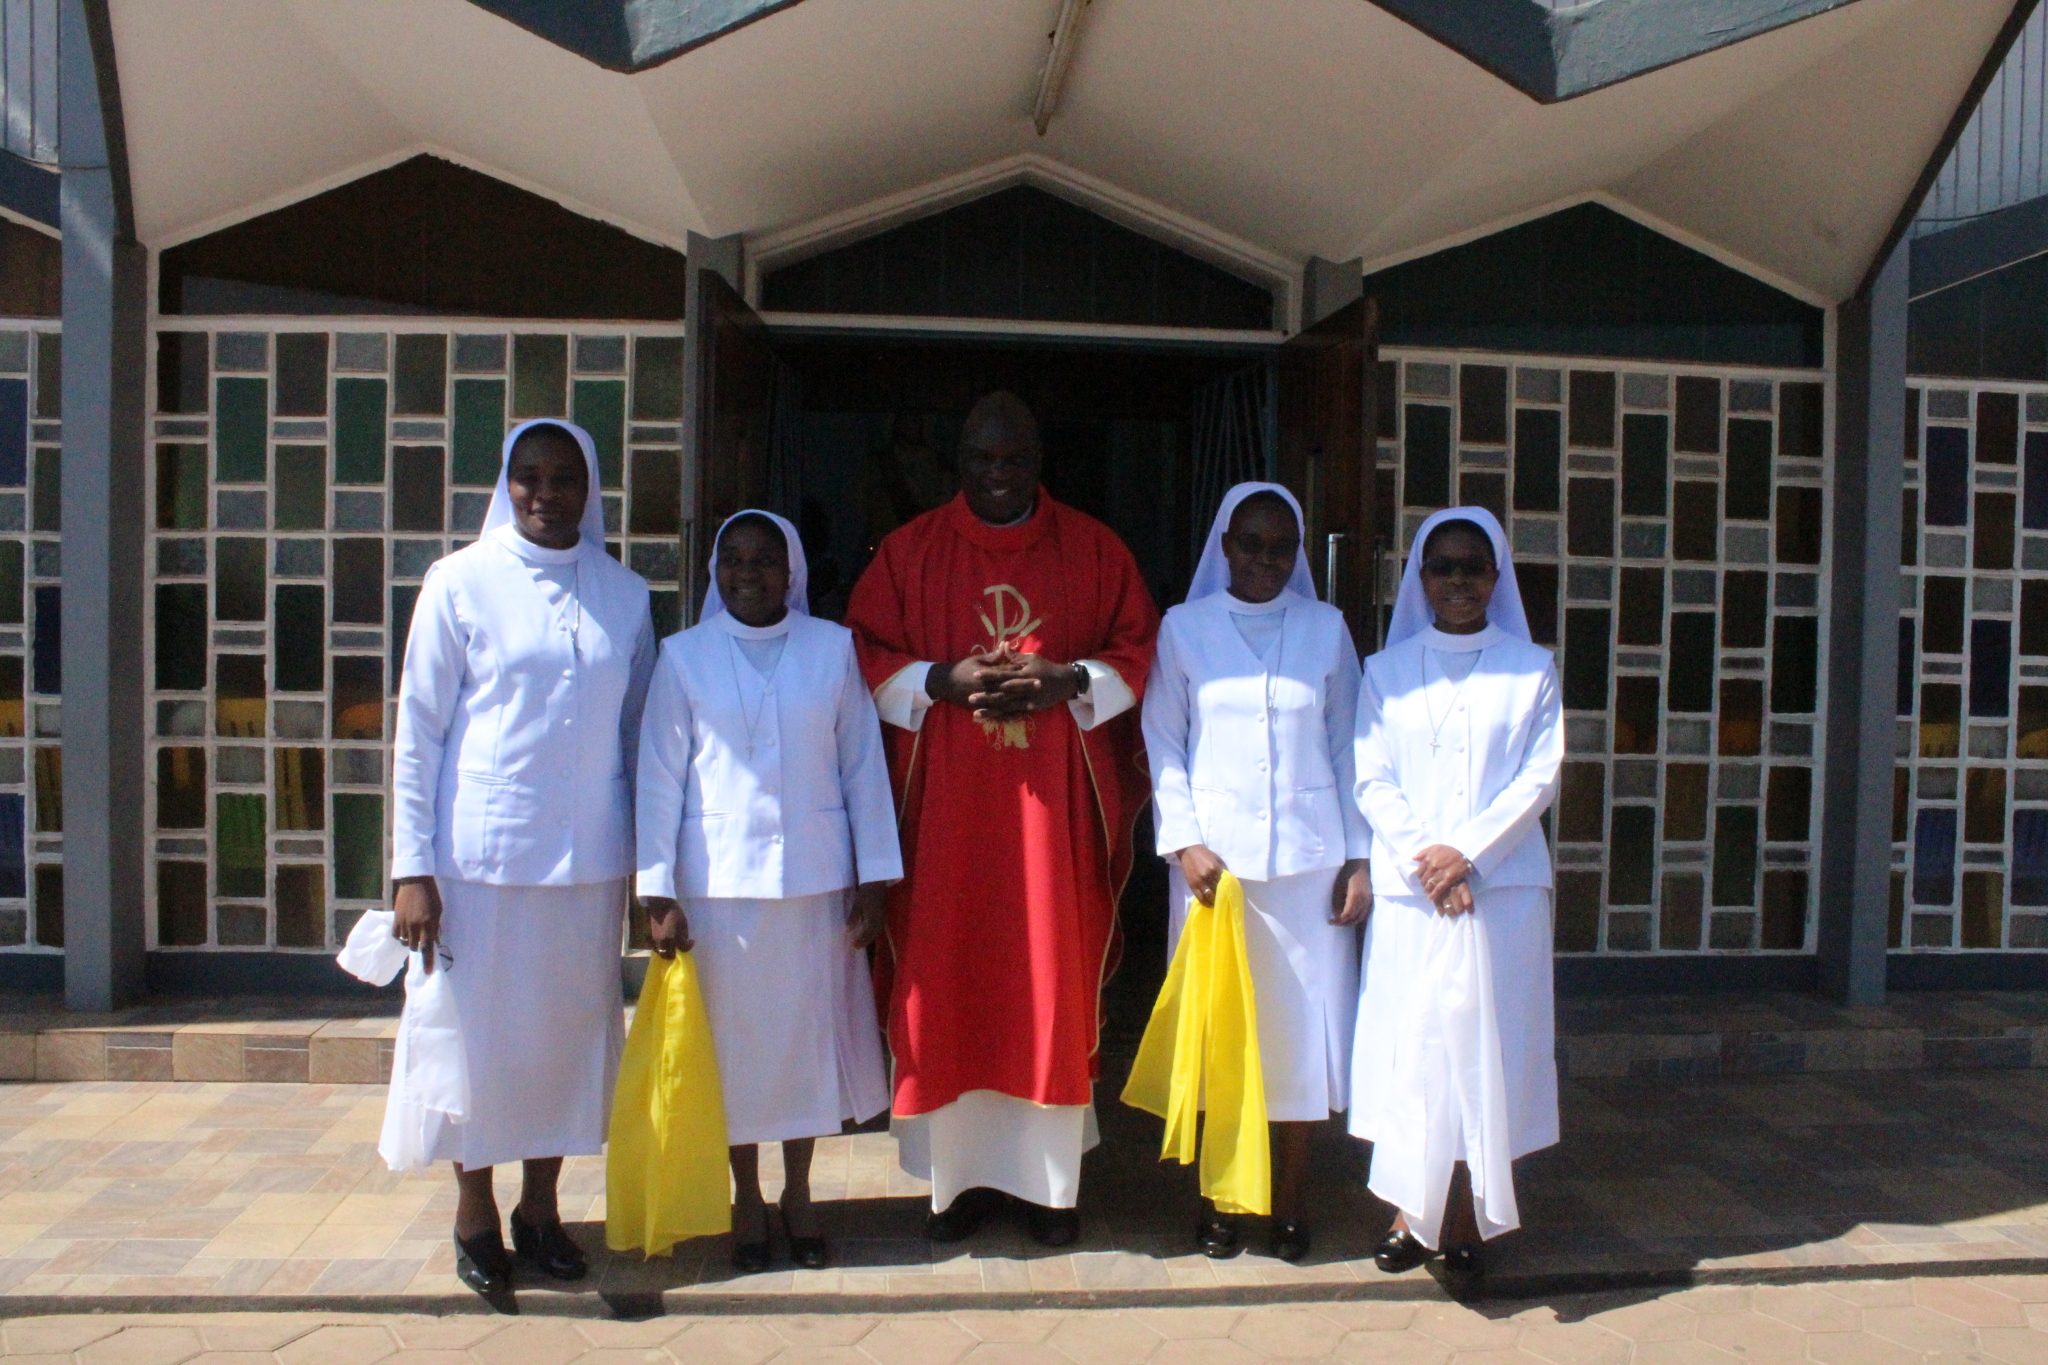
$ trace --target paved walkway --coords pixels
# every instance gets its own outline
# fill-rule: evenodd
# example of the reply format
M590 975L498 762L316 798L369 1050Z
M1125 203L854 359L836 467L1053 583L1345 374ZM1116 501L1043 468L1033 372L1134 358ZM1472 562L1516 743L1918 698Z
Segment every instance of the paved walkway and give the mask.
M574 1361L749 1365L770 1361L897 1365L1113 1365L1117 1362L1226 1365L1281 1359L1371 1362L1392 1365L1926 1365L1966 1361L1986 1365L2039 1365L2048 1355L2048 1276L1844 1281L1815 1286L1706 1288L1649 1296L1575 1296L1473 1309L1446 1303L1334 1302L1299 1305L1102 1310L988 1309L935 1313L668 1317L637 1321L284 1313L31 1318L0 1327L7 1359L139 1365L284 1363L294 1365L472 1361L556 1365Z
M1861 1273L2048 1273L2048 1071L1921 1072L1584 1080L1565 1085L1563 1145L1526 1162L1518 1185L1527 1230L1495 1244L1494 1287L1507 1298L1615 1287L1839 1279ZM373 1155L384 1094L378 1086L243 1083L34 1083L0 1085L0 1313L73 1312L84 1299L111 1309L272 1306L278 1309L468 1311L475 1302L450 1274L453 1183L445 1174L395 1177ZM953 1247L924 1241L925 1188L900 1174L886 1132L821 1141L814 1185L840 1257L832 1269L732 1278L722 1240L687 1244L666 1261L597 1255L596 1273L580 1287L522 1289L528 1310L591 1316L677 1312L948 1310L1020 1304L1124 1307L1312 1299L1441 1299L1426 1271L1386 1278L1364 1259L1388 1215L1362 1188L1363 1151L1332 1133L1319 1145L1315 1256L1291 1267L1253 1250L1225 1263L1191 1254L1192 1176L1156 1163L1158 1124L1110 1101L1101 1107L1107 1141L1088 1161L1082 1243L1058 1254L1033 1245L1016 1219ZM603 1166L580 1158L564 1174L564 1212L587 1247L602 1246Z

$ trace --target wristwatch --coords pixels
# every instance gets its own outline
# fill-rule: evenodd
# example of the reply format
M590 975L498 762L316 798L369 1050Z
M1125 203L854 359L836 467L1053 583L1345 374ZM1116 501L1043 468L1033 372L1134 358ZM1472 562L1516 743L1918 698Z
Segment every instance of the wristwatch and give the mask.
M1091 679L1090 672L1083 663L1077 661L1070 665L1075 679L1077 695L1085 695L1089 692Z

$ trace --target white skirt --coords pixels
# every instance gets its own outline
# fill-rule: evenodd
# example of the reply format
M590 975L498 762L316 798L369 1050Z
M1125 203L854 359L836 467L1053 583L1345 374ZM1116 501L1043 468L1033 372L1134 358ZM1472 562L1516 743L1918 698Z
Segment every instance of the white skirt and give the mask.
M1048 1106L992 1090L967 1091L956 1100L924 1115L892 1117L891 1131L897 1142L899 1165L907 1174L931 1182L933 1212L943 1212L965 1191L976 1188L995 1189L1026 1202L1052 1208L1073 1208L1077 1205L1082 1157L1101 1142L1094 1105Z
M1254 987L1259 1046L1269 1121L1320 1121L1349 1107L1350 1062L1358 999L1359 952L1357 927L1330 924L1331 895L1337 869L1323 869L1262 882L1244 881L1246 950ZM1169 961L1193 900L1177 863L1169 862Z
M845 921L848 891L781 900L695 899L686 902L693 952L710 1019L720 1075L729 1144L741 1145L839 1134L843 1120L863 1121L888 1107L888 1093L879 1020L864 953L851 947Z
M1368 925L1353 1064L1350 1132L1373 1143L1368 1188L1403 1212L1411 1232L1428 1247L1438 1242L1454 1162L1468 1162L1480 1232L1488 1239L1520 1226L1510 1162L1558 1141L1550 891L1540 887L1476 889L1474 913L1449 918L1420 898L1378 896Z
M456 1124L437 1114L426 1116L425 1149L429 1161L450 1160L474 1170L516 1160L595 1154L602 1152L623 1037L622 948L623 880L555 887L502 886L439 878L442 941L451 960L438 962L455 997L469 1086L468 1117Z

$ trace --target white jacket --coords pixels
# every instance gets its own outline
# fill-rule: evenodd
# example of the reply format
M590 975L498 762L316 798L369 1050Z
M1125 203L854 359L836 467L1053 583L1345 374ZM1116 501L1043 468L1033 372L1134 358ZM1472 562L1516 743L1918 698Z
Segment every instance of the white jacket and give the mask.
M1143 734L1153 777L1156 845L1163 856L1197 843L1210 847L1239 878L1260 881L1339 865L1368 853L1367 825L1353 798L1353 731L1360 666L1341 612L1326 604L1285 592L1279 648L1270 665L1255 655L1232 620L1229 594L1217 593L1169 609L1163 622L1142 709Z
M895 881L902 875L894 806L876 709L859 671L850 631L838 625L792 611L777 627L749 628L722 613L663 642L642 731L637 793L638 893L647 897L786 899L843 889L858 882ZM770 636L786 627L786 643L767 686L734 642L737 635Z
M431 874L497 885L558 886L625 878L632 870L630 780L641 707L655 656L647 584L594 544L558 553L510 541L510 528L491 534L431 566L415 608L398 696L393 773L393 879ZM544 569L558 577L573 555L573 592L568 606L551 605L537 576Z
M1376 893L1421 898L1412 858L1435 842L1452 846L1472 862L1482 886L1551 887L1552 864L1540 818L1557 794L1565 731L1554 664L1549 651L1489 625L1483 654L1461 688L1434 676L1425 694L1424 651L1436 634L1427 630L1367 659L1358 707L1357 794L1372 829L1372 880Z

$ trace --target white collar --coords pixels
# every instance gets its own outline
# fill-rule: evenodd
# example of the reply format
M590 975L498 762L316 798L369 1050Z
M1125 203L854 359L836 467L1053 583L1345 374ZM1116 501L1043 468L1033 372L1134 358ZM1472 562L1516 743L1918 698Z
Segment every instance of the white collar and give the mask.
M518 531L515 525L507 524L495 528L492 534L500 545L525 562L542 565L560 565L573 563L581 557L586 547L581 536L576 544L565 548L548 547L529 540Z
M1432 625L1423 629L1418 636L1426 648L1447 653L1476 652L1513 637L1499 626L1489 622L1481 631L1469 634L1454 634L1442 631Z

